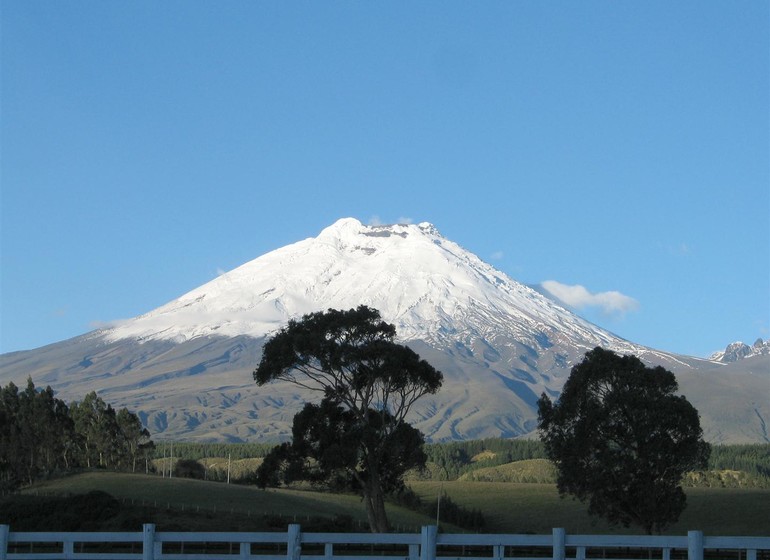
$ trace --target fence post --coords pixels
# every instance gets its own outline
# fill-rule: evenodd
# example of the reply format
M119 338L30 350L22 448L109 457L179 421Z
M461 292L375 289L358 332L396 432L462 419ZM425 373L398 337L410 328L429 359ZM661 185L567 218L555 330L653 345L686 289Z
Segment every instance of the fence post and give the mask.
M67 560L71 560L74 556L74 540L67 538L62 542L63 548L63 557Z
M6 560L8 551L9 539L9 534L10 530L9 525L2 524L4 525L0 525L0 560Z
M688 531L688 560L704 560L703 537L702 531Z
M555 528L552 530L553 538L553 554L552 556L553 560L566 560L566 533L564 528Z
M428 526L423 526L421 532L420 560L436 560L436 554L437 526L433 525Z
M301 526L298 524L289 524L288 531L287 560L300 560L301 554Z
M155 524L143 524L143 537L142 560L154 560L155 552L154 542L155 532Z

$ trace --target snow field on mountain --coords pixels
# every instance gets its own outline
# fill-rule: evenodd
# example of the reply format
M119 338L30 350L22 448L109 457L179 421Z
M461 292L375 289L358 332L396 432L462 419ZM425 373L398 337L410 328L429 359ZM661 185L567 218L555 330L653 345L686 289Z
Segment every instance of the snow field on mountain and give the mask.
M311 312L332 308L347 309L363 304L378 309L385 320L395 323L400 340L425 339L439 340L457 334L457 324L465 324L472 335L487 337L508 329L515 335L525 336L536 330L589 341L588 347L597 344L624 345L624 341L575 316L533 290L514 281L454 243L442 237L431 224L380 226L365 226L356 220L348 218L339 221L312 238L273 251L239 267L155 310L105 331L106 339L113 341L127 338L185 340L209 335L262 337L275 331L289 320Z

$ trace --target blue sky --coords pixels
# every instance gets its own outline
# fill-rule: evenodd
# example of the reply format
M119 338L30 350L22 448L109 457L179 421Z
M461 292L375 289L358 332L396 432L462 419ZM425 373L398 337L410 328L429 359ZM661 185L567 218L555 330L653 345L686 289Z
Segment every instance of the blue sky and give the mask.
M353 216L364 222L430 221L444 234L523 283L549 285L571 299L581 315L632 341L665 350L703 357L733 341L770 337L770 5L766 1L628 2L155 2L7 0L2 8L1 352L33 348L87 332L99 324L144 313L265 252L313 235L339 218Z

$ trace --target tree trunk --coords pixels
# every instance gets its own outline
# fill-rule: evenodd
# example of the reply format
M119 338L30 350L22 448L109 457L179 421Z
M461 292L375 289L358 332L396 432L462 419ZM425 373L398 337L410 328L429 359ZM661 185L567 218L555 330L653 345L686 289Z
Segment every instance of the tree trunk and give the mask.
M364 486L364 500L371 532L376 533L385 533L389 532L389 525L385 508L385 504L384 497L379 478L378 468L374 467L369 470L369 478Z

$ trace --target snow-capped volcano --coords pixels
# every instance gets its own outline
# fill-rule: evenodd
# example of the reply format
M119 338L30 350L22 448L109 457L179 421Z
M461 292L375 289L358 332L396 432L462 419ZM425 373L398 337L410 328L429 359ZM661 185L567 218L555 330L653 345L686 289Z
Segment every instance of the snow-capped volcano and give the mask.
M134 338L141 340L162 339L181 341L209 335L262 337L276 330L289 320L311 312L330 308L347 309L364 304L379 310L384 319L396 325L400 340L455 341L459 336L490 337L507 330L519 337L544 340L556 336L572 336L588 349L602 344L637 352L643 350L577 317L537 292L509 278L455 243L442 237L434 226L428 223L412 225L368 226L348 217L323 230L320 235L273 251L239 267L151 312L124 323L104 334L111 340Z
M265 254L144 315L86 335L35 350L0 356L0 383L24 383L29 375L38 386L50 385L64 401L78 400L93 389L114 406L136 411L156 438L227 440L273 440L288 436L293 416L312 395L284 382L257 388L252 378L265 339L292 318L328 308L347 309L364 304L379 310L385 320L396 325L398 338L444 373L444 384L439 394L424 397L415 407L409 420L432 440L526 435L536 427L536 400L543 391L557 397L573 365L595 345L637 355L648 363L662 365L676 372L683 391L701 412L706 433L712 441L768 441L765 418L770 420L770 402L756 398L770 388L770 373L765 365L744 360L743 369L670 354L633 344L583 320L540 293L512 279L442 235L431 224L366 226L351 218L338 221L316 236Z

